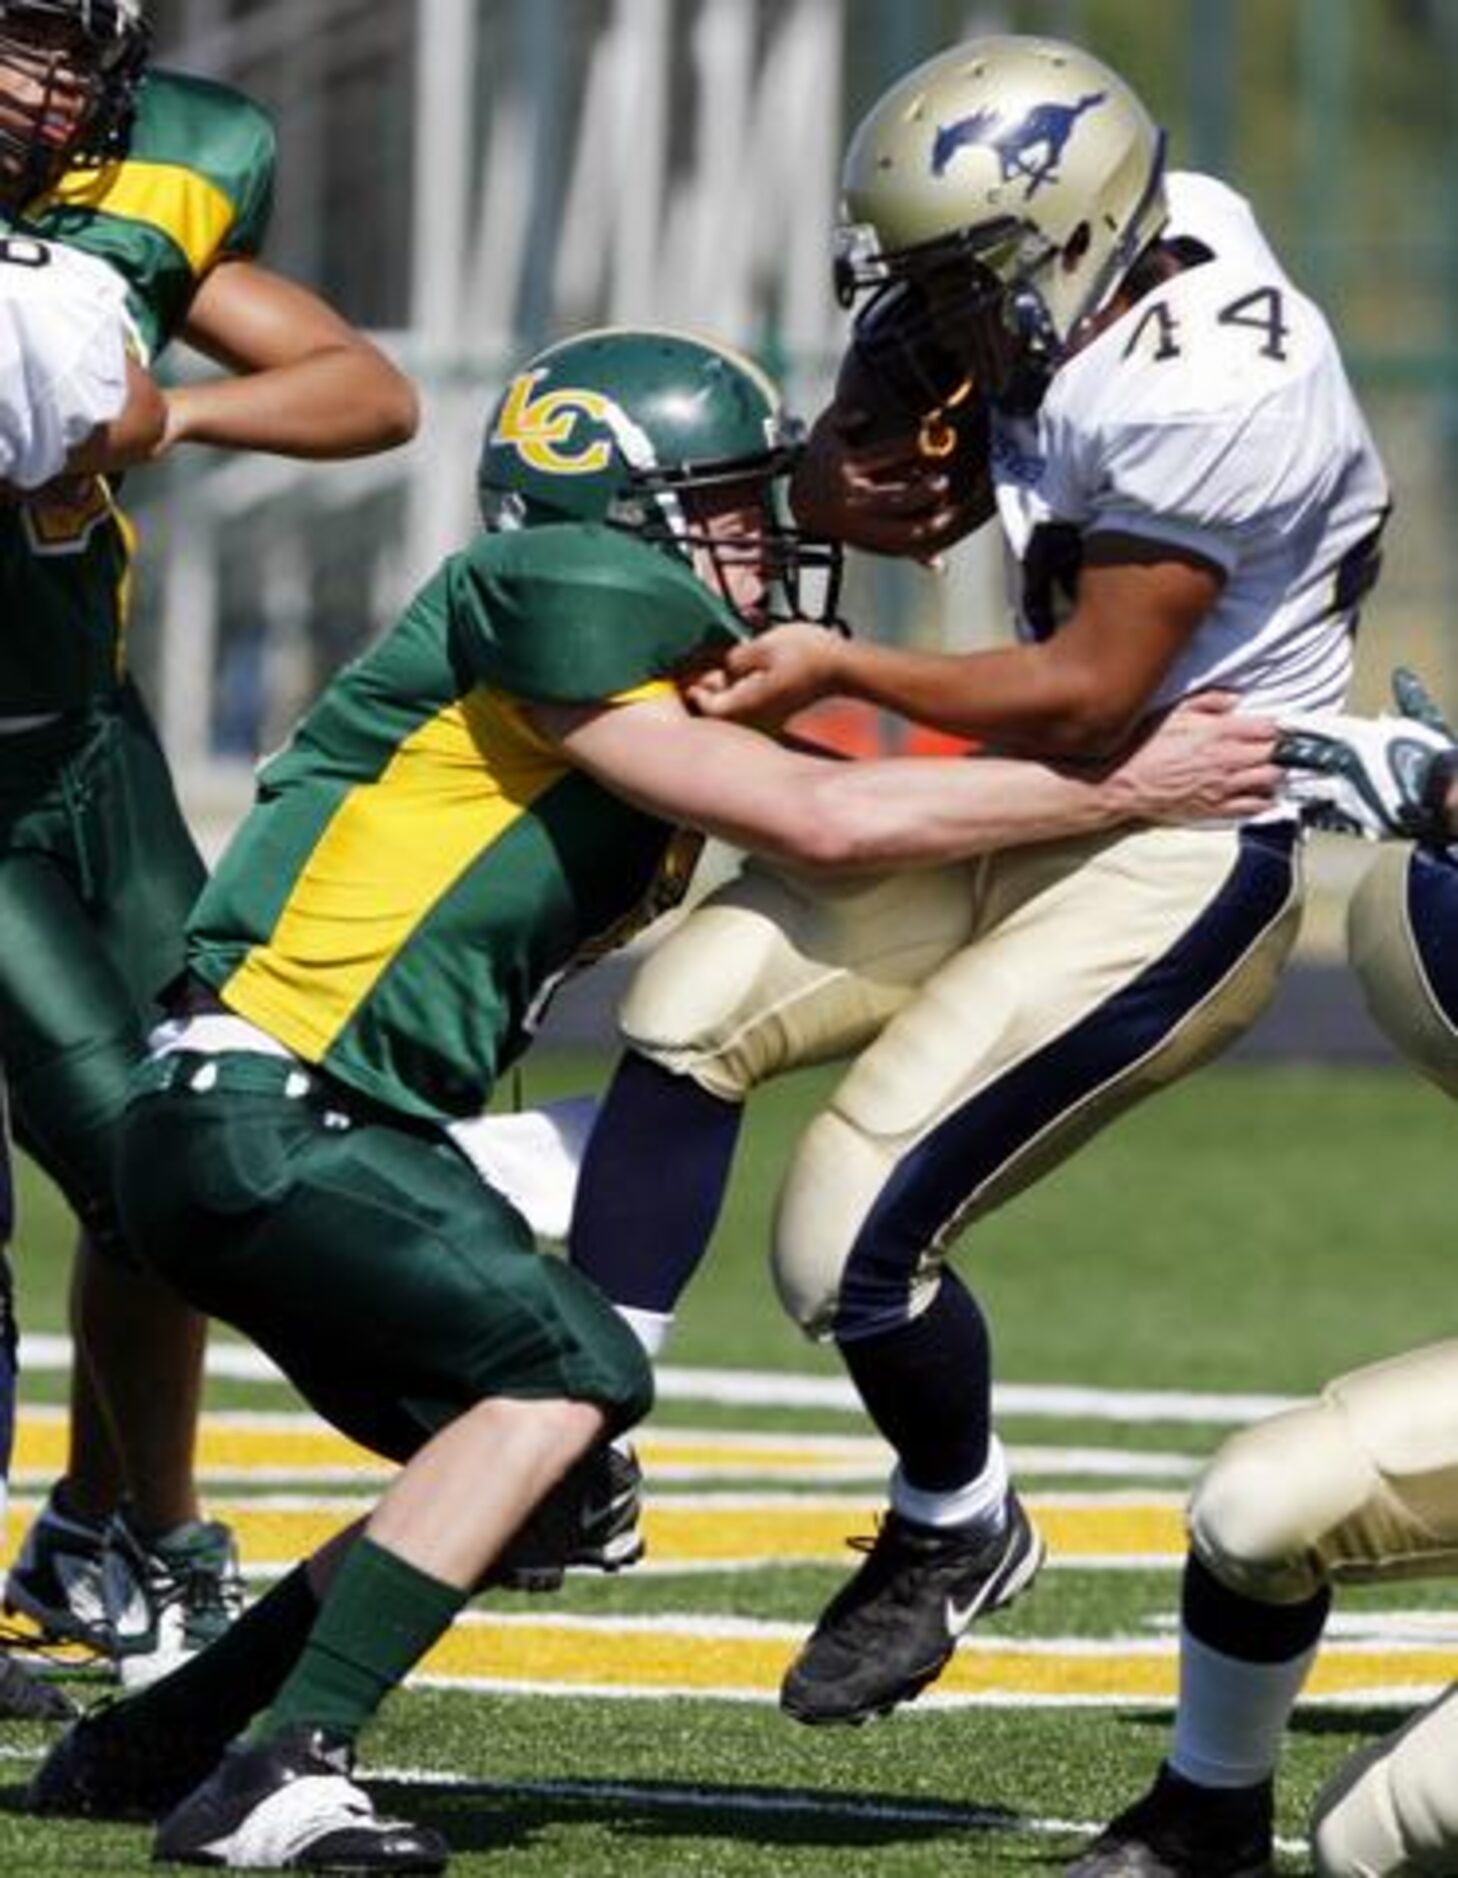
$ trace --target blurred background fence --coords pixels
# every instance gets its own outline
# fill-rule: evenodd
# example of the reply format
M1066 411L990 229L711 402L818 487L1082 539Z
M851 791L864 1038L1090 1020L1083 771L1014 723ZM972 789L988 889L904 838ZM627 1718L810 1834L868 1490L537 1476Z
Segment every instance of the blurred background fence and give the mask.
M795 404L810 410L823 395L845 326L829 292L827 254L847 130L891 78L962 35L987 30L1046 31L1078 40L1123 70L1169 129L1176 164L1217 169L1249 194L1296 278L1322 301L1342 338L1397 490L1386 572L1364 620L1358 699L1375 706L1393 661L1409 659L1458 707L1458 658L1450 625L1458 595L1458 528L1452 516L1458 405L1458 0L1015 0L971 6L943 0L153 0L161 60L238 83L275 114L282 149L276 215L266 259L322 290L381 339L422 384L426 421L413 447L379 461L327 467L185 451L171 467L137 477L129 494L144 533L136 657L195 818L214 835L239 812L253 756L275 743L331 670L362 646L473 521L473 465L482 419L511 361L561 331L611 321L689 323L751 347L785 377ZM862 565L853 586L854 614L867 630L920 643L975 646L1003 632L999 552L991 532L956 555L948 574ZM1355 857L1345 850L1325 866L1340 876ZM1319 913L1312 943L1331 939Z

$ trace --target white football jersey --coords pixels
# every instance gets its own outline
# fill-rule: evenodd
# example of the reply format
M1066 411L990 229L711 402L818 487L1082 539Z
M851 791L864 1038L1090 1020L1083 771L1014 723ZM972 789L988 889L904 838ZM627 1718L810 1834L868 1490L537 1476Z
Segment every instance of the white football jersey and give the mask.
M1219 566L1226 577L1219 598L1161 685L1154 706L1212 686L1240 693L1253 711L1339 708L1350 676L1356 605L1375 572L1378 537L1390 502L1385 475L1325 318L1282 271L1243 198L1212 178L1179 172L1169 177L1170 235L1192 237L1213 254L1141 299L1059 369L1035 418L994 420L993 461L1000 513L1020 569L1018 608L1023 634L1041 637L1069 610L1047 568L1076 565L1079 540L1106 530L1182 547Z
M27 490L38 487L62 472L69 452L99 424L114 418L126 404L126 356L131 333L122 280L102 262L75 250L11 233L0 233L0 479Z

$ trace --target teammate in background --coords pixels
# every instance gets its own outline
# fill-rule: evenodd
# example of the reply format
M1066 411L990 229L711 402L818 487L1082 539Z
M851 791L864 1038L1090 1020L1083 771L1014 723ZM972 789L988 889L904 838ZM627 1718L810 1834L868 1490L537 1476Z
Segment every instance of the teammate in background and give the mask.
M674 678L763 626L777 600L798 613L799 576L816 552L779 523L774 501L792 455L776 389L748 360L691 336L617 330L566 341L525 364L489 422L479 481L487 532L441 566L383 642L336 677L259 782L259 795L194 911L173 1014L138 1073L121 1145L120 1202L129 1233L186 1296L254 1337L329 1421L404 1466L367 1524L279 1583L209 1648L154 1686L76 1724L37 1776L31 1802L47 1812L164 1812L156 1854L188 1863L427 1871L445 1862L435 1834L377 1819L349 1773L358 1731L476 1589L500 1572L512 1529L580 1456L645 1411L652 1382L637 1342L604 1300L563 1262L535 1257L525 1221L470 1163L471 1130L500 1072L522 1051L550 988L683 891L698 828L813 872L920 865L1133 815L1246 812L1270 796L1269 726L1199 711L1175 718L1126 765L1099 780L996 759L840 764L687 713ZM575 1524L592 1467L576 1468L553 1519Z
M82 1226L70 1300L75 1343L68 1464L5 1579L5 1601L54 1636L78 1638L116 1654L124 1680L142 1680L214 1633L238 1607L240 1588L228 1530L200 1517L191 1466L206 1324L138 1262L116 1227L110 1176L127 1075L153 1019L155 989L179 968L182 922L205 876L124 654L131 537L106 479L91 473L55 482L0 510L0 571L8 601L0 658L0 1053L10 1083L16 1137L60 1186ZM0 213L14 225L101 257L123 277L147 357L180 335L233 374L171 391L157 457L186 442L329 458L383 449L409 437L416 417L411 387L382 356L312 294L256 263L275 175L273 131L261 112L241 95L209 82L145 68L150 34L139 0L0 0Z
M121 280L98 261L28 238L0 233L0 501L14 501L62 474L117 469L151 454L166 420L162 397L133 354ZM14 1440L19 1351L12 1276L6 1252L13 1232L14 1204L7 1121L0 1091L0 1517ZM13 1656L0 1654L0 1714L12 1719L63 1720L75 1711L61 1691L32 1676Z
M1335 1586L1450 1575L1458 1564L1458 1343L1447 1340L1328 1383L1318 1398L1235 1435L1222 1447L1194 1490L1189 1513L1190 1543L1182 1591L1179 1701L1169 1751L1152 1789L1121 1814L1069 1870L1069 1878L1255 1878L1272 1871L1273 1780L1284 1728L1318 1648ZM1458 1096L1458 867L1446 845L1390 848L1368 872L1348 908L1348 949L1374 1017L1398 1048L1449 1095ZM1316 1802L1311 1848L1320 1878L1390 1878L1458 1872L1458 1686L1426 1705L1400 1731L1358 1753L1339 1768ZM1423 716L1431 713L1407 680L1399 700Z
M803 524L854 543L926 557L997 511L1019 565L1019 645L961 656L912 652L787 626L735 649L689 696L705 714L782 716L827 693L850 694L997 748L1079 761L1109 754L1180 698L1217 684L1269 714L1328 711L1344 698L1358 601L1375 578L1388 486L1324 319L1281 269L1242 199L1211 177L1165 173L1164 138L1121 77L1071 45L1004 35L958 45L905 77L872 108L849 146L836 276L847 304L867 292L832 408L818 422L794 497ZM643 964L621 1011L626 1055L588 1148L571 1236L572 1255L656 1350L712 1229L748 1091L780 1069L862 1052L796 1150L777 1205L773 1271L783 1303L810 1336L834 1340L872 1419L897 1454L888 1513L862 1567L831 1603L783 1682L782 1706L805 1723L857 1722L913 1697L941 1671L966 1625L1026 1587L1042 1556L992 1427L990 1333L974 1294L945 1264L953 1240L1128 1108L1219 1053L1265 1006L1296 931L1301 897L1297 808L1286 803L1234 826L1121 828L987 857L974 867L832 899L758 865L690 915Z

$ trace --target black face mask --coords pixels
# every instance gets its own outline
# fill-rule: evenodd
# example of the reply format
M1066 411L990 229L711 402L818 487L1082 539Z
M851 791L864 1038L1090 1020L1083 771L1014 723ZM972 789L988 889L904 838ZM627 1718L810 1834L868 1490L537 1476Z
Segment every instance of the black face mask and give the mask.
M113 14L106 13L107 34L88 30L74 7L28 0L19 8L0 9L0 71L9 71L26 86L39 83L40 95L31 104L7 106L7 116L20 121L0 127L0 193L13 211L48 190L69 167L107 162L125 152L150 42L149 31L141 21L119 27ZM64 89L69 94L81 93L79 105L69 107L77 128L59 145L44 134L55 96Z
M919 416L957 401L969 386L990 403L1010 413L1036 410L1051 375L1045 352L1023 328L1009 324L1009 295L995 276L975 262L963 262L931 281L912 275L878 289L856 318L853 344L884 390L910 413Z

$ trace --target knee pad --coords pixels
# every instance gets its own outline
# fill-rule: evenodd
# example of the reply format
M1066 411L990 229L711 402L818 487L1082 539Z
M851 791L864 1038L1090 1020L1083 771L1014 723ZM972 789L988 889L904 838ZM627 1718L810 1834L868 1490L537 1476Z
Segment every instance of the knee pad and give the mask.
M1449 1095L1458 1096L1458 956L1454 956L1452 934L1458 930L1458 868L1449 858L1399 845L1387 846L1368 870L1348 904L1347 950L1373 1019L1402 1054Z
M866 885L836 886L749 867L741 877L697 907L642 963L618 1016L624 1039L633 1049L671 1072L690 1075L710 1093L732 1102L780 1071L846 1056L872 1038L929 972L963 942L971 920L971 887L965 869L931 870Z
M1378 1477L1368 1458L1353 1444L1341 1419L1324 1400L1279 1414L1226 1440L1196 1485L1189 1509L1191 1543L1201 1559L1228 1589L1267 1603L1295 1603L1311 1597L1326 1581L1321 1549L1326 1536L1378 1489Z
M1319 1878L1414 1878L1421 1874L1451 1874L1458 1870L1458 1785L1452 1773L1458 1762L1458 1688L1450 1688L1398 1731L1347 1760L1319 1796L1313 1812L1311 1830L1313 1859Z
M1327 1583L1431 1575L1458 1560L1458 1341L1449 1340L1352 1373L1329 1384L1318 1399L1243 1431L1225 1443L1195 1488L1190 1510L1191 1543L1216 1577L1237 1592L1270 1602L1303 1601Z
M910 1265L886 1261L884 1283L867 1281L863 1272L855 1315L847 1318L842 1293L847 1263L878 1198L897 1166L897 1144L858 1128L833 1106L816 1117L804 1134L781 1188L774 1222L772 1272L781 1305L807 1336L818 1342L837 1336L847 1341L894 1328L927 1307L939 1283L941 1251L929 1247Z

